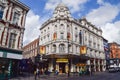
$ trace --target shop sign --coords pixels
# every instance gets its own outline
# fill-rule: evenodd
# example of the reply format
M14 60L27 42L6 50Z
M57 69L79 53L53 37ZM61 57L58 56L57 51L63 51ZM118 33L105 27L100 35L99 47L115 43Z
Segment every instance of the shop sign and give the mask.
M12 53L3 51L4 52L0 52L0 57L8 58L17 59L22 59L23 58L21 54L16 53Z
M7 52L3 52L3 57L6 58L7 56Z
M4 56L3 55L3 52L0 52L0 57Z
M20 59L22 59L22 55L18 54L11 53L7 53L7 58Z
M57 59L56 62L60 62L67 63L68 61L68 59Z
M85 66L87 65L83 63L80 63L76 64L76 66Z

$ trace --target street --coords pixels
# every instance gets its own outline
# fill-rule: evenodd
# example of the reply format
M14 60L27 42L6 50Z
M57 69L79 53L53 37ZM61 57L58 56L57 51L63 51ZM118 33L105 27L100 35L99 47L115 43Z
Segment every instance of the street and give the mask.
M120 72L113 73L105 72L96 72L98 73L94 73L94 74L90 76L91 75L86 75L78 76L78 74L71 74L70 77L67 77L67 74L58 75L54 75L52 74L48 76L49 75L40 75L40 78L36 79L39 80L120 80L120 75L119 77L120 73ZM9 80L35 80L33 75L32 75L25 77L26 76L22 77L19 77L12 79Z

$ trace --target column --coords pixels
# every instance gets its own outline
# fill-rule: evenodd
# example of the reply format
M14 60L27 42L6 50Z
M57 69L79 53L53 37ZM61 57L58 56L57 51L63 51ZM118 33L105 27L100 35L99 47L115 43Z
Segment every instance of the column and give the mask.
M2 45L6 46L5 45L7 36L7 28L5 28L3 35Z
M23 18L21 20L21 24L22 22L21 26L24 27L25 25L26 16L26 12L23 13Z
M9 21L11 17L12 11L12 4L10 4L8 13L7 20Z
M96 60L94 58L94 70L96 73L96 61L95 63Z
M56 53L59 53L59 43L56 43Z

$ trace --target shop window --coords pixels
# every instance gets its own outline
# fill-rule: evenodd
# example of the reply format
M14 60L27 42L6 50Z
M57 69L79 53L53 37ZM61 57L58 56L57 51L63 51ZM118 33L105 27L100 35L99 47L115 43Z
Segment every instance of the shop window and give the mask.
M11 48L15 48L16 36L16 34L15 33L11 33L10 36L9 47Z

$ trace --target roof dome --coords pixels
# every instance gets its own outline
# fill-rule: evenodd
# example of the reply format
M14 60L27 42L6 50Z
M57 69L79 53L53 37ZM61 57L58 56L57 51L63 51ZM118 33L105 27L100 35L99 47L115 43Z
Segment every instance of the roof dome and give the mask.
M59 18L69 18L67 19L71 18L71 14L68 8L67 6L66 8L66 5L62 3L61 3L59 4L58 4L54 11L53 16L53 18L56 18L54 19Z

